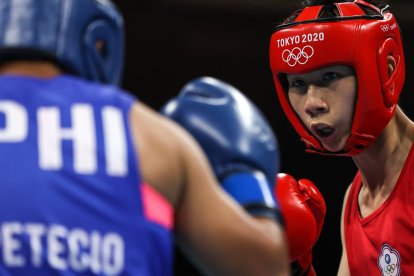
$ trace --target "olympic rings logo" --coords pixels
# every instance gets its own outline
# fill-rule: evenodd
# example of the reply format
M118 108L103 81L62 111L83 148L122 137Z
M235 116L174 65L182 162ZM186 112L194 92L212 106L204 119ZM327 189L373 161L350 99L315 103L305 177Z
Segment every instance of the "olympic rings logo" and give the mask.
M383 32L388 32L390 28L388 24L386 25L381 25L381 28Z
M388 265L384 267L384 270L385 274L390 275L388 274L393 274L395 270L395 264L390 264L392 265Z
M283 61L287 63L288 65L292 67L298 64L298 63L302 65L306 64L311 57L312 57L314 53L314 49L311 46L307 45L302 48L296 47L291 50L287 49L283 51L282 56Z

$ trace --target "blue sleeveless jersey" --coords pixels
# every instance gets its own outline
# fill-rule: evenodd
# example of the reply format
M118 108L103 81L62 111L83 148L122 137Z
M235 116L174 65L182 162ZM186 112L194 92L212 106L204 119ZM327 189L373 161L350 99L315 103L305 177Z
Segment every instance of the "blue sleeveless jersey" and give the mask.
M87 82L67 76L63 76L48 80L4 75L0 80L0 275L172 275L172 249L171 232L168 227L148 219L145 213L142 184L128 122L128 115L135 98L116 88Z

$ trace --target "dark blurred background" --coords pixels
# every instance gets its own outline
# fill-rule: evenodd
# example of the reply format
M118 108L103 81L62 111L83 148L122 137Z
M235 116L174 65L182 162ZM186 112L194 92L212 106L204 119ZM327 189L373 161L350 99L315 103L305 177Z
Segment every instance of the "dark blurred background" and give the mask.
M140 0L133 1L114 0L125 16L127 46L126 51L126 65L123 86L154 109L159 109L165 102L178 93L185 83L199 76L212 76L223 80L237 87L259 107L270 122L278 138L281 154L282 171L291 174L297 178L308 178L314 181L324 196L327 204L327 214L323 230L318 242L314 249L314 266L319 275L336 275L341 253L340 230L340 217L344 192L354 176L356 169L351 159L344 157L328 157L304 153L304 147L283 113L277 99L268 60L268 44L274 26L298 8L296 1L268 0ZM399 21L404 37L407 68L407 80L401 99L401 105L408 115L413 118L413 91L414 82L411 77L414 70L411 50L414 43L414 21L413 17L414 5L411 0L391 2L391 8ZM176 268L177 275L197 275L196 271L179 255Z

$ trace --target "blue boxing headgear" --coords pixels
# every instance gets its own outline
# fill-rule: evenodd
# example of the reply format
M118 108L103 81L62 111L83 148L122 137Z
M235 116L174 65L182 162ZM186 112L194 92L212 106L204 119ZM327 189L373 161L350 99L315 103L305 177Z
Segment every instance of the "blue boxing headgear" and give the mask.
M0 61L31 59L36 60L47 60L55 62L66 72L90 80L118 85L121 80L124 57L124 41L123 18L113 3L108 0L0 0Z

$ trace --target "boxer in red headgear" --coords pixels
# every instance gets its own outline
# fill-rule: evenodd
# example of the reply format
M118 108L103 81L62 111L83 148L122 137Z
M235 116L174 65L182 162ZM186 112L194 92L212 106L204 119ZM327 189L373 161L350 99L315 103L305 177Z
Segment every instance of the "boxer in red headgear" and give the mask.
M414 184L414 156L412 147L414 139L414 125L396 105L405 80L405 63L400 29L393 14L385 3L375 3L360 0L352 1L317 1L307 0L303 9L296 12L277 28L271 38L270 51L270 62L278 96L285 113L305 144L308 151L322 154L351 156L359 170L345 196L341 224L343 252L338 275L410 275L414 273L414 244L411 240L414 227L412 216L414 212L413 188Z

